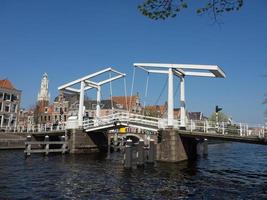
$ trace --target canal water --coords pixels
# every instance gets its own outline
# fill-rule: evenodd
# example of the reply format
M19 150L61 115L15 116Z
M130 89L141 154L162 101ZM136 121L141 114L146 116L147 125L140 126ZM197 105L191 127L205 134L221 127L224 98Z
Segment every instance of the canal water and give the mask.
M112 154L112 160L106 160L104 154L88 155L50 155L46 157L39 155L33 155L29 158L25 159L22 151L0 151L0 199L73 199L187 199L267 199L267 146L233 143L209 145L209 156L200 158L194 162L184 162L177 164L159 163L154 168L147 166L143 169L129 170L124 169L121 162L121 157L117 154Z

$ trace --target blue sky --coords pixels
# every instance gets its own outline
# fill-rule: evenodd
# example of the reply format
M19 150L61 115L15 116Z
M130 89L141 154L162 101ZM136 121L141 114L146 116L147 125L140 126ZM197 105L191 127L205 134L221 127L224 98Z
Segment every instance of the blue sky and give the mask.
M212 19L208 16L197 16L191 8L185 10L175 18L163 21L153 21L141 15L137 9L137 4L143 1L119 0L108 1L66 0L36 0L28 1L0 0L0 79L7 78L11 80L18 89L22 90L22 107L29 107L35 103L40 85L40 81L43 73L47 71L50 81L50 91L53 98L57 95L57 87L67 82L110 66L127 74L128 95L129 94L134 62L153 62L203 64L216 64L222 67L227 75L227 79L215 79L191 77L186 79L186 97L187 109L193 111L203 111L208 117L214 110L215 105L223 106L223 111L237 121L244 121L254 123L261 123L265 121L264 112L267 106L262 104L264 96L267 91L267 78L262 77L267 73L267 14L266 9L267 1L263 0L253 1L245 0L245 4L241 11L235 13L231 13L220 18L223 23L221 26L212 25ZM145 104L154 104L166 80L166 76L151 75L149 85L149 92ZM143 100L146 77L142 71L137 71L137 80L134 86L134 92L138 91ZM113 95L123 95L123 80L118 80L113 86ZM159 103L167 101L166 88ZM108 85L103 91L103 98L108 97ZM95 99L95 94L92 90L87 96ZM178 107L178 94L176 94L175 100ZM176 80L176 88L179 82Z

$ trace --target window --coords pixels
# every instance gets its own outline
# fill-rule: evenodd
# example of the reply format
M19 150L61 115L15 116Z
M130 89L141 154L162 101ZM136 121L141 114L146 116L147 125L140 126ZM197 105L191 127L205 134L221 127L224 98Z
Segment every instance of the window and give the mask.
M11 112L16 112L17 108L17 106L18 105L14 104L13 103Z
M4 99L5 100L11 100L11 95L6 93L5 92Z
M57 115L55 115L55 121L57 121Z
M16 101L17 99L17 95L12 94L11 97L11 101Z
M64 121L66 121L67 117L68 116L64 115Z
M48 121L52 120L51 119L50 114L48 117Z
M3 99L4 94L2 93L4 92L0 92L0 99Z
M10 105L8 104L6 105L5 106L5 112L10 112Z
M2 111L2 102L0 102L0 111Z
M48 110L47 106L46 108L45 106L45 112L49 111Z

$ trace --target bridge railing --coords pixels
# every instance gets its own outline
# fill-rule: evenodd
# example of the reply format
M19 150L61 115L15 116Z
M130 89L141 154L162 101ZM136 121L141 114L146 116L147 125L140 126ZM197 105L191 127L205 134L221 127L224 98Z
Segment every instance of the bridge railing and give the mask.
M225 134L232 135L237 135L243 137L254 136L262 138L267 137L267 126L263 126L258 124L238 123L224 123L226 122L216 123L211 121L205 120L198 121L196 120L189 120L187 124L187 130L194 131L196 131L208 133Z
M93 127L103 126L114 123L125 123L129 124L130 123L134 123L139 124L145 126L151 126L158 127L158 124L159 118L151 117L133 113L125 112L116 112L116 113L104 116L101 116L101 118L88 119L84 120L83 125L84 128L86 129L95 128Z
M21 125L14 127L0 127L1 132L7 132L12 133L10 132L19 133L24 133L39 132L43 132L60 131L65 130L65 122L58 124L39 124L35 125L21 126Z

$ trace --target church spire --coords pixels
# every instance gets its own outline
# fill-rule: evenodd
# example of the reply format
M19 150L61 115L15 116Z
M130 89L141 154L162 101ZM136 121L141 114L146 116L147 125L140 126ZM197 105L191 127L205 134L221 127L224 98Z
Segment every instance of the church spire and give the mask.
M40 91L38 93L38 101L48 101L48 103L50 99L50 95L48 89L48 82L49 82L47 73L44 73L41 81Z

